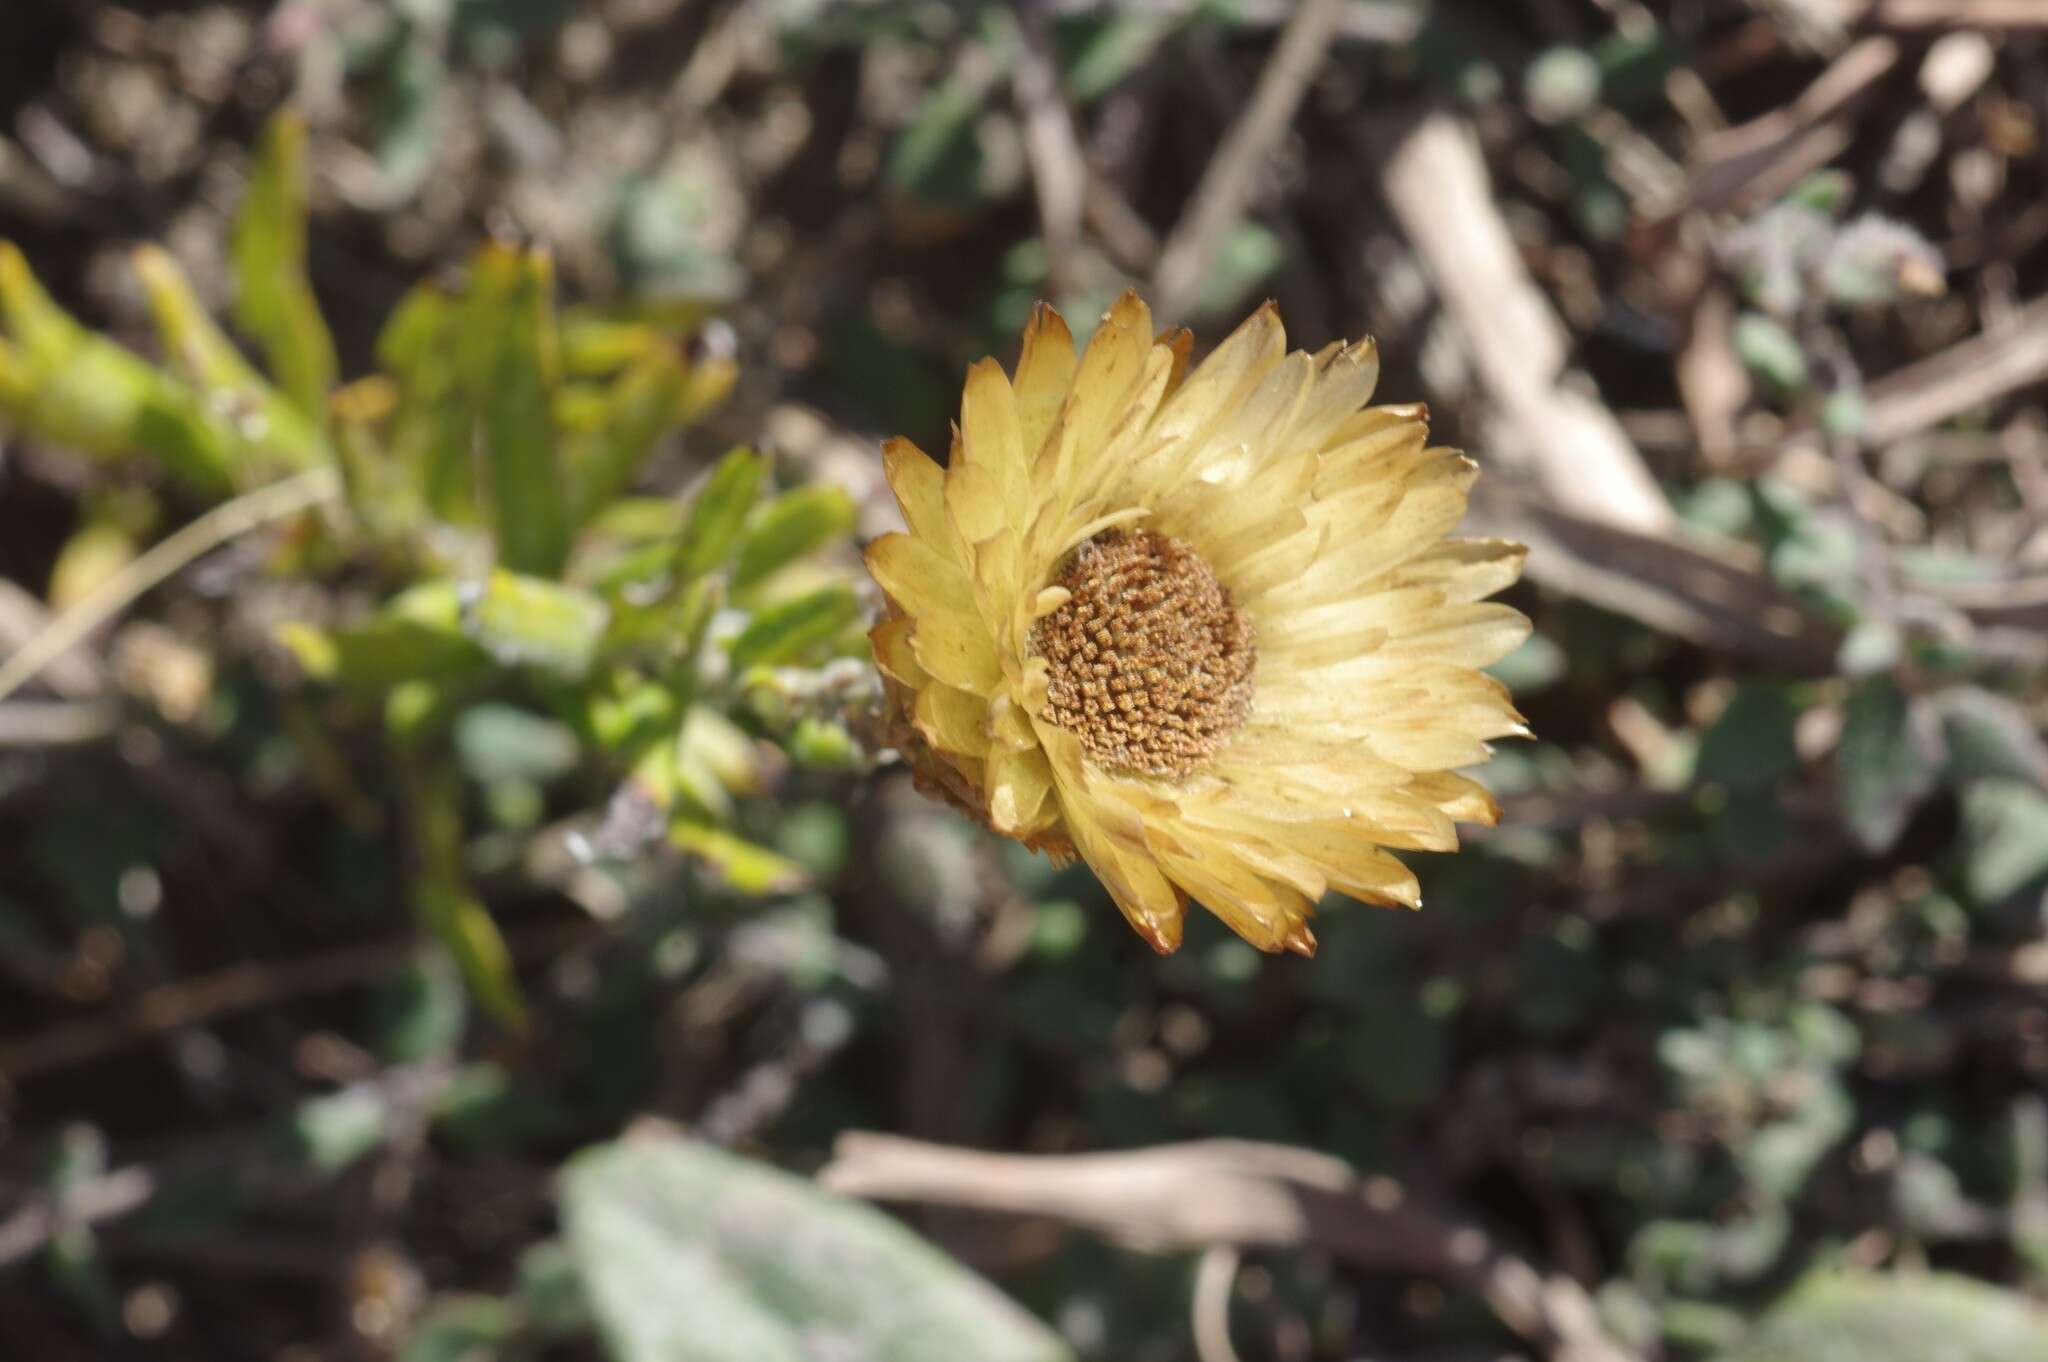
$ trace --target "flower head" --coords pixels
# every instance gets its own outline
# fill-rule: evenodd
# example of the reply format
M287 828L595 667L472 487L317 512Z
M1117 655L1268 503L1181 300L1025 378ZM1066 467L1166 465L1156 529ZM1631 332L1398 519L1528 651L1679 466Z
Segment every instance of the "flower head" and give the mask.
M1516 579L1525 550L1503 541L1451 540L1476 468L1453 450L1430 447L1421 405L1366 407L1379 370L1371 342L1288 354L1277 309L1266 304L1191 371L1187 331L1155 336L1146 304L1128 292L1111 308L1080 355L1061 316L1041 304L1028 325L1014 376L989 359L971 368L947 467L900 438L884 445L888 475L909 528L871 543L866 560L890 607L871 635L904 750L922 785L997 830L1062 859L1085 857L1138 933L1161 952L1177 948L1191 897L1258 948L1312 953L1311 908L1331 889L1369 903L1420 906L1416 878L1388 849L1454 850L1457 822L1493 823L1498 809L1482 786L1456 771L1486 759L1488 739L1527 732L1501 685L1481 671L1524 639L1529 623L1511 608L1482 600Z

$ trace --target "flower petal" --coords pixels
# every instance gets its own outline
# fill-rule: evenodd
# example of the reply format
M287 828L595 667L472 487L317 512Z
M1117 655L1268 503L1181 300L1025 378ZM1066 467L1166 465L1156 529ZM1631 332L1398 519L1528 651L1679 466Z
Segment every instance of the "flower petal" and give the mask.
M1024 334L1014 382L1015 397L1025 458L1035 464L1054 428L1077 369L1073 337L1061 316L1045 303L1036 304Z
M935 746L970 756L985 757L991 748L985 728L988 706L980 697L949 685L934 682L920 690L916 700L914 723L920 733Z
M1053 779L1050 765L1043 751L1034 747L1016 751L995 751L989 759L987 770L990 816L995 829L1007 835L1022 838L1038 832L1057 818L1057 808L1052 799Z
M882 448L885 474L912 535L950 557L955 556L945 508L945 471L912 441L898 437L884 441Z
M898 616L880 621L870 632L871 645L878 668L890 679L914 689L929 683L930 678L916 658L910 642L915 622L908 616Z
M910 644L919 663L937 680L984 697L993 695L1003 679L992 636L976 613L946 612L919 617Z
M908 614L921 619L933 615L951 613L976 614L977 607L970 582L960 565L933 546L929 539L909 534L889 533L870 542L863 554L870 573L892 601Z
M954 523L970 544L978 542L1013 520L1029 522L1028 469L1024 436L1015 395L1008 378L995 360L986 358L970 367L961 406L959 451L961 470L974 474L975 497L964 509L960 498L948 497Z

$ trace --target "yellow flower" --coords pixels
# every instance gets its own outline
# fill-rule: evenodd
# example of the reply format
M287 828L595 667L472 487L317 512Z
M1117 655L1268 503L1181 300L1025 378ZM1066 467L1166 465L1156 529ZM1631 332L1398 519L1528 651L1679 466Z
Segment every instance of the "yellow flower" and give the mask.
M1378 374L1371 342L1289 354L1276 308L1266 304L1190 373L1187 331L1155 336L1147 306L1128 292L1110 310L1079 357L1061 316L1040 304L1026 329L1014 378L988 359L970 369L947 468L901 438L884 445L887 473L910 530L874 540L866 559L891 608L871 634L903 749L922 785L997 830L1062 859L1085 857L1138 933L1162 953L1177 948L1190 896L1258 948L1312 954L1311 908L1331 889L1368 903L1420 906L1416 878L1388 849L1455 850L1457 822L1493 823L1499 811L1483 787L1455 771L1488 757L1487 739L1527 733L1502 686L1481 671L1526 638L1529 623L1513 609L1481 600L1515 580L1526 550L1507 542L1446 539L1463 514L1475 466L1453 450L1429 447L1422 405L1366 407Z

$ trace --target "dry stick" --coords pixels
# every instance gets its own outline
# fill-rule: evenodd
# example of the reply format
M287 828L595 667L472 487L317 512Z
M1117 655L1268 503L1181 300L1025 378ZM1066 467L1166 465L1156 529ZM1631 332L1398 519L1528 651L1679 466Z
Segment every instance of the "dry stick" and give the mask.
M120 719L120 705L110 700L26 702L0 704L0 747L56 746L93 743L105 738L114 730Z
M1501 216L1482 155L1470 127L1454 116L1437 113L1412 129L1381 171L1381 187L1410 244L1422 260L1494 408L1489 446L1528 468L1559 508L1645 535L1663 533L1674 523L1670 507L1616 417L1598 398L1566 385L1571 342L1564 320L1531 275Z
M1424 9L1404 0L1351 0L1342 7L1338 25L1341 36L1359 41L1398 44L1410 43L1423 27ZM1114 9L1129 15L1181 20L1195 14L1206 0L1048 0L1051 11L1063 14L1085 14ZM1276 25L1288 17L1298 0L1236 0L1232 13L1232 22L1241 26Z
M0 578L0 652L9 655L49 626L51 615L41 598L11 580ZM62 699L78 701L94 699L104 694L109 686L100 657L88 651L75 649L50 660L42 672L46 688Z
M0 1043L0 1082L19 1082L70 1066L106 1057L172 1031L277 1002L363 986L378 980L414 957L427 944L416 937L348 946L299 959L245 963L145 990L124 1006L52 1026L40 1032ZM507 935L514 958L529 959L549 956L587 937L594 930L586 920Z
M1167 239L1151 284L1153 310L1165 320L1180 320L1194 302L1224 232L1243 215L1262 164L1286 132L1337 31L1344 0L1301 0L1260 76L1248 106L1219 145L1182 216Z
M1483 477L1474 489L1468 526L1479 533L1513 539L1531 548L1525 575L1540 584L1638 621L1664 634L1773 665L1798 675L1832 675L1841 632L1768 578L1755 551L1736 544L1716 549L1671 533L1640 533L1561 508L1505 476Z
M71 1226L87 1226L126 1215L146 1205L156 1194L159 1180L148 1168L134 1166L112 1172L56 1201L45 1198L34 1199L0 1223L0 1271L31 1256L60 1231Z
M1701 146L1690 194L1679 207L1711 211L1752 206L1774 200L1806 174L1831 161L1847 144L1850 135L1847 116L1852 106L1900 61L1899 43L1887 37L1868 37L1851 46L1789 104L1709 140Z
M1866 439L1875 444L1887 444L1909 437L1979 405L2048 378L2048 295L2024 305L2008 324L1967 339L1869 384L1864 395L1867 415Z
M855 1132L841 1136L819 1180L840 1193L883 1200L904 1200L1050 1218L1157 1251L1232 1248L1318 1248L1368 1270L1438 1274L1460 1282L1479 1295L1518 1335L1548 1347L1554 1362L1636 1362L1632 1354L1605 1335L1586 1291L1570 1279L1545 1275L1495 1244L1482 1228L1452 1222L1422 1210L1393 1180L1378 1177L1363 1184L1343 1161L1305 1149L1255 1142L1207 1141L1119 1153L1055 1156L989 1154L885 1135Z
M149 590L207 552L251 531L336 498L342 488L338 474L331 468L319 468L276 482L216 507L145 552L57 618L0 666L0 701L4 701L52 661L62 655Z
M1862 18L1868 23L1899 28L2048 28L2048 8L2038 0L1873 0L1867 0Z
M1070 111L1062 97L1043 17L1035 7L1027 6L1020 16L1023 42L1017 57L1013 85L1023 124L1023 148L1032 174L1043 232L1056 284L1068 266L1078 244L1089 177Z
M1203 1252L1197 1264L1191 1291L1191 1333L1198 1362L1242 1362L1232 1343L1230 1325L1230 1305L1242 1259L1235 1246L1215 1245Z
M1216 1245L1205 1251L1199 1262L1192 1293L1192 1330L1198 1356L1202 1362L1241 1362L1231 1341L1229 1307L1240 1264L1240 1254L1234 1246Z

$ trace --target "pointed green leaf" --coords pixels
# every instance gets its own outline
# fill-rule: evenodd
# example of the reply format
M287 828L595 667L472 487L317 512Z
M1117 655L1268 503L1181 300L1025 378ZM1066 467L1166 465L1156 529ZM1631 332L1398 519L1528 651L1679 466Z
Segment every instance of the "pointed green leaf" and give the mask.
M1951 1274L1845 1273L1811 1277L1769 1312L1742 1343L1720 1357L1719 1362L1954 1362L2048 1362L2048 1314L2019 1294Z
M231 255L236 278L235 323L263 349L279 384L306 416L317 422L339 373L334 344L311 287L307 274L306 127L302 116L288 110L270 120L233 228Z
M416 866L412 898L423 923L450 952L477 1003L498 1021L516 1029L524 1026L524 1005L509 953L491 915L469 886L461 805L462 785L452 760L430 757L414 764L408 784Z
M493 1362L512 1354L503 1351L517 1339L524 1322L523 1313L514 1303L492 1296L447 1294L439 1297L412 1325L397 1362Z
M155 457L169 475L210 498L232 492L235 434L223 416L208 409L196 392L119 345L84 328L57 306L39 286L20 251L10 243L0 240L0 377L0 413L38 436L91 455L110 458L141 454Z
M608 624L609 612L602 600L586 590L498 569L469 604L466 617L469 634L503 666L531 666L569 679L588 673Z
M808 884L808 875L800 865L768 849L717 828L687 819L678 819L670 824L670 843L704 861L722 883L739 894L755 896L792 892Z
M572 528L563 477L557 458L552 399L557 377L552 290L553 268L545 253L520 253L495 244L480 251L472 264L470 293L464 303L460 347L470 403L479 416L501 566L543 578L558 575L567 557Z
M1859 682L1845 706L1843 728L1836 756L1837 784L1844 819L1857 839L1871 851L1885 851L1896 841L1911 814L1939 782L1942 772L1941 740L1931 710L1907 696L1890 675L1879 674Z
M2048 796L2032 784L1997 778L1973 780L1963 791L1963 847L1965 880L1971 894L1982 903L1998 903L2048 876Z
M663 347L641 356L603 393L598 409L598 424L572 466L576 523L581 524L630 488L663 437L676 429L688 379L687 368L675 350Z
M732 645L732 661L736 670L785 664L830 641L859 616L859 605L850 587L837 583L796 598L759 609Z
M454 524L474 524L479 518L480 493L475 462L476 416L459 364L458 336L464 313L458 300L434 284L415 288L402 298L375 343L377 359L397 389L397 405L390 419L387 438L392 460L406 473L415 494L441 519Z
M650 1137L601 1146L573 1158L562 1177L562 1218L599 1330L616 1362L806 1362L828 1356L841 1362L1070 1362L1061 1340L1019 1307L885 1213L823 1192L809 1182L695 1142Z
M460 586L451 580L418 584L392 599L367 621L329 632L294 623L280 626L280 637L311 677L361 689L384 690L412 681L448 681L478 675L490 669L492 656L464 630Z
M218 327L195 296L183 272L168 253L152 245L137 249L133 261L148 298L158 335L175 370L202 395L210 409L228 414L234 435L237 467L249 467L242 480L256 483L277 469L302 469L327 463L333 457L308 413L265 380Z
M733 580L734 592L742 592L788 564L852 533L858 511L851 496L843 488L815 483L783 493L758 506L748 518L740 547Z
M686 582L722 566L731 554L760 492L767 468L764 456L742 446L726 454L694 497L678 548L678 573Z

